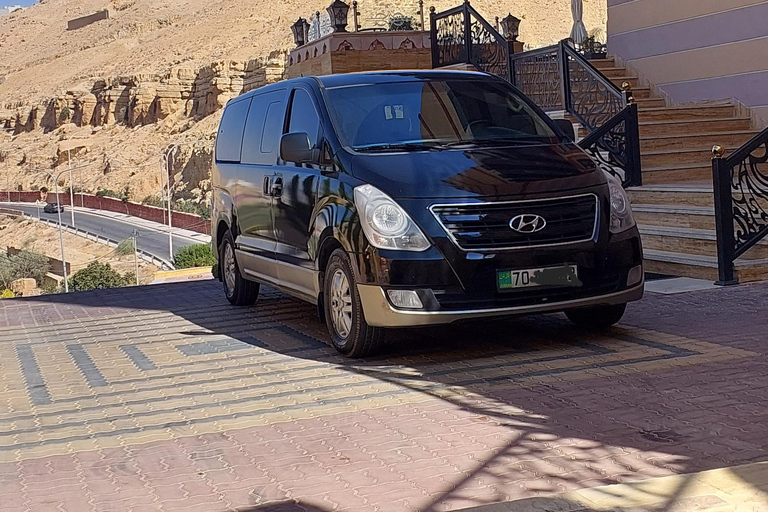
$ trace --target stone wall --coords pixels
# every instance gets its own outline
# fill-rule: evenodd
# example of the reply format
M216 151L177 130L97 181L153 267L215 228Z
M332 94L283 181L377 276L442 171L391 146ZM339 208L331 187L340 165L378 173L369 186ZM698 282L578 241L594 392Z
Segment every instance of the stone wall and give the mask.
M89 15L73 19L67 22L67 30L76 30L84 27L94 23L98 21L105 20L109 19L109 11L105 9Z
M16 134L34 131L41 128L45 131L51 131L66 123L73 123L78 126L101 126L119 122L131 127L152 124L178 112L195 119L200 119L215 112L224 106L229 99L243 93L284 78L285 55L281 52L275 52L267 58L243 62L229 61L218 61L199 69L173 68L163 77L149 74L115 78L110 80L100 79L93 82L89 88L74 89L36 105L0 104L0 128Z
M333 33L289 52L286 73L287 78L304 76L379 70L414 69L431 69L431 46L428 32L418 31L394 31L382 32Z
M89 208L125 214L163 224L167 224L167 211L161 208L130 202L125 202L119 199L76 193L74 197L75 206L82 206ZM172 216L172 226L205 234L210 234L210 221L197 215L173 211ZM35 203L40 197L39 191L0 191L0 201ZM70 205L70 194L62 191L59 194L59 202L64 205ZM48 195L48 201L56 202L56 193L51 191Z

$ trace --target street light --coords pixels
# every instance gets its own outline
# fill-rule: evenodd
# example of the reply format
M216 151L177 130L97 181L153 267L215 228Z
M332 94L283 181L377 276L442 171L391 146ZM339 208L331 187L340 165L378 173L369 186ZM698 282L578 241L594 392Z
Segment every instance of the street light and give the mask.
M309 28L309 24L305 18L301 17L291 26L291 28L296 46L300 47L307 43L307 36Z
M61 214L58 183L60 176L65 173L90 166L93 163L90 163L61 171L54 176L52 172L45 170L38 170L36 175L45 174L49 176L54 182L57 206L59 235L60 243L60 251L62 264L62 268L65 287L65 293L69 293L67 270L66 266L65 251L63 239L63 228ZM70 175L70 184L71 182L71 173Z
M199 139L197 140L173 144L167 148L164 154L164 164L167 177L168 195L167 193L168 203L168 219L169 251L170 261L173 261L174 255L173 251L172 230L172 200L171 177L171 170L170 159L174 152L182 147L191 145L193 146L198 143L207 141L204 139Z

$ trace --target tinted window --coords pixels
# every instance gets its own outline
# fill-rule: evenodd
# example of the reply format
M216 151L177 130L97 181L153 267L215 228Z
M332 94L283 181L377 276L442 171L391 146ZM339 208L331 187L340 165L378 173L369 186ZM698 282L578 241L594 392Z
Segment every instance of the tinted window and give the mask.
M292 101L291 112L288 131L289 133L304 132L308 134L311 146L315 147L318 141L320 130L320 122L315 108L307 92L298 88L294 94Z
M277 146L277 143L282 133L284 114L283 102L273 102L269 104L264 122L264 128L261 143L261 152L270 154L274 152Z
M360 86L341 86L328 89L328 105L335 125L344 144L358 149L401 144L418 144L528 142L551 142L557 138L546 123L511 87L500 81L479 79L475 80L424 80L375 84Z
M250 103L250 99L245 99L227 105L221 120L217 137L216 146L216 157L217 161L233 162L240 162L243 133Z
M276 163L277 157L276 152L277 142L282 132L282 121L284 114L284 104L282 100L286 92L282 90L254 96L245 127L245 133L243 141L242 160L243 164L271 165Z

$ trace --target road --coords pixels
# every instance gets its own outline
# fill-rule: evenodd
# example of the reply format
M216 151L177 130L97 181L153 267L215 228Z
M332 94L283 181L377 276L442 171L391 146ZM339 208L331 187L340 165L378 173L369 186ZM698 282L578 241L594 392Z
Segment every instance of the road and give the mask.
M113 218L80 211L75 211L75 227L119 242L131 237L134 229L139 232L137 247L141 250L152 255L165 260L170 260L169 241L167 231L152 229L142 225L135 225L129 222ZM185 237L173 236L173 248L175 253L179 248L200 243ZM28 215L36 218L38 214L38 208L33 205L26 205L14 204L9 207L23 212ZM40 218L53 222L58 224L58 215L44 213L40 207ZM71 226L71 215L67 207L61 216L63 225Z

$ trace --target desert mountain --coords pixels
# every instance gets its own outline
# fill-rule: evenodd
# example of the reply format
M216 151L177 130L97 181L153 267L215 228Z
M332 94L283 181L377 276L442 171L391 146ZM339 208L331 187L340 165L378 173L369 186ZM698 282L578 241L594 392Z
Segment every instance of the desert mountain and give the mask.
M240 93L251 75L250 89L259 85L259 80L278 79L285 53L292 43L290 25L299 16L308 17L317 10L324 11L330 0L248 0L187 0L181 3L162 0L44 0L28 9L0 18L0 125L9 129L0 138L0 188L43 184L33 169L53 169L67 161L63 154L98 163L74 177L75 185L90 191L109 189L125 193L135 201L160 192L161 150L172 142L204 140L195 146L190 144L176 160L174 170L178 195L199 201L206 196L207 176L205 154L217 122L217 113L230 94ZM571 27L570 0L474 0L471 4L488 19L512 13L523 19L520 39L537 48L568 36ZM380 24L394 13L417 16L418 0L379 1L359 0L362 27ZM586 28L604 28L606 19L606 0L584 0ZM190 83L204 83L219 96L179 108ZM75 30L67 30L67 21L107 9L109 18ZM442 0L424 3L426 18L431 4L439 11L457 5L460 0ZM121 110L118 90L136 99L130 112ZM144 105L141 98L164 97L164 105Z

